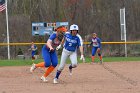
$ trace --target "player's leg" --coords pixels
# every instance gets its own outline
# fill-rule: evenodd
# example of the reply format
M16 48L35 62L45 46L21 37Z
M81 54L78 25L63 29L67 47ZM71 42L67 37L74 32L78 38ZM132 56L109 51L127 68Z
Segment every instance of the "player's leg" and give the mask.
M42 51L42 55L44 59L44 62L39 62L41 63L35 64L35 66L36 68L41 67L49 67L51 63L50 54L49 50L44 46L43 45Z
M67 57L68 59L69 54L64 48L62 52L60 64L56 73L56 75L54 79L54 83L58 83L58 80L61 73L64 68L64 67L66 63Z
M71 64L69 67L70 75L72 75L72 68L78 67L77 66L77 52L73 52L70 56Z
M101 49L99 47L98 50L97 50L100 61L100 64L102 64L103 59L102 61Z
M47 79L46 78L53 69L54 69L51 65L51 54L48 48L47 49L45 44L42 49L42 55L44 59L44 67L48 68L47 67L49 68L45 71L45 72L43 76L42 75L41 80L44 80L42 81L47 82Z
M91 60L92 58L92 63L96 63L94 62L95 56L97 49L98 48L94 47L92 49L92 55Z
M54 51L50 53L50 58L52 63L53 64L49 66L44 75L44 77L47 77L54 69L57 65L58 64L58 60L57 55L55 51Z
M37 64L34 64L34 62L31 68L30 67L30 72L33 72L36 68L41 67L49 67L51 63L50 56L49 48L48 50L45 45L44 45L42 49L42 55L44 59L45 62L41 62Z
M41 62L37 64L35 64L36 68L41 67L45 68L43 67L45 67L45 62Z
M41 67L45 67L45 63L43 62L39 62L41 63L35 64L33 63L30 69L30 72L33 72L36 68Z
M51 56L50 51L46 46L45 44L42 49L42 56L44 60L44 65L45 67L49 67L51 64L50 54Z
M32 55L31 53L32 57L32 61L36 60L35 59L35 51L32 51Z

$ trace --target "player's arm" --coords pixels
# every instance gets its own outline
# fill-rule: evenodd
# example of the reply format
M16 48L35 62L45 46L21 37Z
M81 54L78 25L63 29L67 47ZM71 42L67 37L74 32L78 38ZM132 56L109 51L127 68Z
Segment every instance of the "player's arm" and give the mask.
M81 55L83 55L83 42L82 38L78 33L77 35L79 38L79 47Z
M79 47L81 55L83 55L83 46L81 46Z
M60 45L56 47L56 50L59 50L61 48L65 41L65 38L63 38L60 44L58 44Z
M78 34L77 36L79 37L79 47L81 55L80 60L86 61L85 60L84 56L83 51L84 53L83 42L82 37Z
M66 33L61 41L61 44L60 42L59 46L56 47L56 50L59 50L61 48L65 41L65 37Z
M52 44L52 40L48 40L46 45L47 45L48 48L50 48L50 50L53 49Z
M100 52L101 48L101 39L98 38L97 41L99 46L98 47L97 52Z
M92 40L91 40L89 45L92 46L93 43Z
M34 51L37 50L37 46L35 44L34 47L33 51L34 49Z
M52 42L56 37L56 33L53 33L49 38L46 44L49 49L50 47L50 51L53 50L54 50L52 46Z
M88 47L92 46L93 44L92 39L90 40L89 41Z
M60 44L61 45L63 45L65 41L65 38L63 38Z
M80 60L84 60L82 61L85 62L85 58L83 52L84 52L83 49L84 51L83 46L84 45L80 46L79 47L81 55Z
M39 49L37 48L36 46L35 50Z

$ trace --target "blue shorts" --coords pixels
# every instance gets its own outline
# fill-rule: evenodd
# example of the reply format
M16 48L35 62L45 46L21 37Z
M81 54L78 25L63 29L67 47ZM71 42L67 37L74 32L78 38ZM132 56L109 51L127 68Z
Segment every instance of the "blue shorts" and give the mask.
M92 56L95 56L96 52L99 47L93 47L92 50Z
M32 51L31 55L32 55L33 58L34 56L36 52L37 51Z
M51 52L50 53L49 47L48 49L46 45L44 45L42 49L42 55L45 63L45 67L48 67L52 65L54 67L56 67L58 63L58 58L55 50Z

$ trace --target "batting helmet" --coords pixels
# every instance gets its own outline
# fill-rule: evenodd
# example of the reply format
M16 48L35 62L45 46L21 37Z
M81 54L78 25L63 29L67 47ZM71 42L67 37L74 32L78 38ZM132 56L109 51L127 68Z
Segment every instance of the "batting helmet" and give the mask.
M70 30L79 30L79 29L78 25L74 24L70 26Z

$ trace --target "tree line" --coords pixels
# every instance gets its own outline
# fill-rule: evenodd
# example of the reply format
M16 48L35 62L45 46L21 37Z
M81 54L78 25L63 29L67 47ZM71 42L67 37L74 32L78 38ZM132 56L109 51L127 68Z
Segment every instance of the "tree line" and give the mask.
M36 37L32 36L32 32L31 25L32 22L60 22L65 21L69 22L70 25L74 23L78 25L80 29L79 32L85 41L88 41L91 36L92 32L96 32L100 38L104 41L121 41L120 20L120 9L125 7L126 11L126 22L127 40L130 41L137 41L140 39L139 35L140 35L140 5L140 0L8 0L8 10L9 26L10 42L29 42L33 41L38 42L45 42L44 37L38 36L40 37ZM0 13L0 21L1 19L0 26L0 34L1 32L0 42L6 42L6 28L5 11L4 11ZM112 46L115 47L112 49L121 49L123 45ZM13 51L16 49L12 47L11 46L11 50ZM0 48L0 50L4 50L2 49Z

